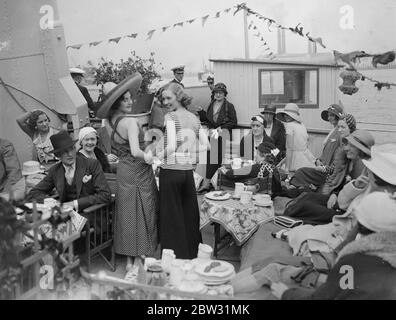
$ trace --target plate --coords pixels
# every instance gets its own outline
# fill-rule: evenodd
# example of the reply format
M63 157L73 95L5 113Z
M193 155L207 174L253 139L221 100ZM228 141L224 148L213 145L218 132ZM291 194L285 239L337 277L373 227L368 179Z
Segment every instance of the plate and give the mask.
M273 201L271 200L264 202L255 201L254 204L257 206L264 207L268 207L273 205Z
M210 286L215 286L224 284L228 282L236 276L235 271L228 276L228 277L221 279L207 279L203 278L204 284Z
M218 260L210 260L195 266L195 272L201 276L205 281L208 280L212 281L217 280L215 281L223 280L230 277L235 271L233 265L227 262ZM211 268L209 272L205 272L205 269L214 263L219 264L217 267ZM217 270L215 269L218 268Z
M203 283L199 282L187 281L183 281L178 288L178 290L186 292L195 293L199 293L203 294L206 293L207 289Z
M262 194L260 193L258 194L254 194L252 197L252 199L256 201L258 197L259 198L261 197L266 194ZM269 200L271 200L270 197Z
M219 195L224 193L224 191L212 191L214 192L210 192L206 194L205 193L205 197L211 200L221 201L226 200L227 200L232 196L228 192L223 195Z

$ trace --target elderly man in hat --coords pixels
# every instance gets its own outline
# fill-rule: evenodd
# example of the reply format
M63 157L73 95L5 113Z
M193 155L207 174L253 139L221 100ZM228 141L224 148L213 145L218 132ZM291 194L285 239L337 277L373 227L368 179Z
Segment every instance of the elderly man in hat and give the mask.
M280 151L278 157L278 161L284 158L286 154L286 135L285 128L282 122L281 122L275 118L276 112L276 106L272 104L264 106L264 110L260 113L264 116L263 117L266 122L265 132L268 137L272 138L274 144Z
M179 65L181 66L177 66L171 69L172 72L173 70L174 75L174 79L171 81L170 82L176 83L180 85L184 88L182 81L184 77L184 70L185 66L183 65Z
M77 211L81 211L90 206L97 204L104 204L109 202L111 197L111 193L100 164L97 160L80 157L76 157L75 143L66 131L62 131L50 137L54 149L54 153L60 160L60 162L51 167L46 177L31 190L27 197L28 201L36 200L40 202L50 194L55 188L59 196L61 203L71 206Z
M71 68L70 71L71 76L82 94L87 102L88 106L89 109L93 112L95 112L95 105L89 93L87 88L81 85L82 80L85 73L85 71L79 68Z

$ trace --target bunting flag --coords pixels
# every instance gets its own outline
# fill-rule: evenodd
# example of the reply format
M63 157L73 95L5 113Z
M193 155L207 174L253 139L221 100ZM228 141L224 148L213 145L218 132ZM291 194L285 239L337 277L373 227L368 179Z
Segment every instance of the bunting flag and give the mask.
M363 51L355 51L345 54L333 49L333 53L336 61L341 61L347 65L347 67L352 69L358 73L363 81L367 80L373 82L375 87L379 90L383 88L390 88L396 85L395 83L382 82L366 76L357 71L353 64L361 58L372 57L372 64L376 69L378 64L385 65L394 61L396 56L396 51L390 51L378 54L369 54ZM283 30L287 30L302 37L306 38L310 41L320 45L321 47L326 49L323 39L320 37L312 37L309 32L304 33L304 29L300 22L294 27L287 27L278 23L273 19L264 16L248 7L246 3L242 3L222 11L228 13L235 9L233 14L234 16L240 11L245 10L247 14L255 17L259 20L266 22L269 32L271 32L271 26L274 26L279 29ZM121 38L135 38L140 34L136 33L127 35L100 41L91 42L85 43L90 47L95 47L103 42L107 41L109 43L113 42L118 44ZM267 51L271 50L260 33L254 35L255 37L259 37L266 52ZM85 44L78 44L74 45L68 45L65 50L72 49L79 50ZM148 30L146 40L150 40L157 29ZM208 14L201 18L202 23L202 27L204 27L210 15ZM253 30L259 30L252 21L249 26L249 31L253 26ZM173 25L174 29L177 26L183 27L185 22L180 22ZM220 18L222 10L215 13L214 18ZM192 24L197 18L186 20L186 23ZM170 26L166 26L161 28L164 33ZM274 58L275 54L271 51L269 57Z
M180 22L173 25L174 28L178 26L184 27L183 26L184 23L182 22Z
M246 4L247 3L243 3L241 4L240 4L236 6L236 10L233 15L235 16L238 12L242 10L247 9Z
M139 33L133 33L131 34L122 36L115 38L100 41L96 42L92 42L86 43L89 47L96 46L101 43L106 41L108 43L112 42L117 43L119 42L121 38L125 38L129 37L134 39L138 37ZM220 18L222 12L227 13L228 13L234 8L238 8L238 6L246 7L244 2L243 4L234 6L235 7L224 9L223 11L219 11L215 13L214 18ZM183 27L185 23L187 23L191 24L197 20L199 18L194 18L183 22L175 23L173 26L174 28L178 26ZM79 49L85 44L78 44L76 45L70 45L66 46L66 49ZM147 39L145 40L150 40L156 30L157 29L151 29L147 34ZM202 20L202 26L204 27L205 24L210 16L209 14L201 18ZM164 32L170 28L170 26L165 26L161 28L159 28Z
M154 29L155 30L151 30L147 33L147 37L146 40L150 40L151 39L153 35L156 30Z
M323 41L321 37L315 38L309 36L309 32L305 34L307 35L306 36L309 40L310 41L316 43L317 43L323 47L323 48L327 48L326 47L323 43Z
M67 46L66 49L70 48L78 50L84 45L82 44L79 44L75 45Z
M118 43L121 39L123 37L117 37L115 38L109 39L108 42L110 43L111 42L115 42L117 45Z
M104 41L96 41L98 42L93 42L89 44L89 47L94 46L96 46L103 42Z
M206 22L209 17L209 15L205 15L207 16L202 17L202 26L203 28Z

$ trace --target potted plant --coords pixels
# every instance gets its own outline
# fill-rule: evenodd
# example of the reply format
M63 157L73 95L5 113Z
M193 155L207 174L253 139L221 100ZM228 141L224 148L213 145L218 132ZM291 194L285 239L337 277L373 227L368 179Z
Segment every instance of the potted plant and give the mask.
M156 64L154 58L154 53L152 52L149 59L144 59L137 55L133 50L130 57L126 60L121 59L119 63L114 63L113 61L102 58L98 66L95 70L95 80L97 85L102 85L107 82L113 82L117 84L127 77L136 72L139 72L143 78L141 86L136 96L133 97L133 114L143 114L149 112L154 98L154 93L151 93L149 87L153 80L160 77L156 70Z

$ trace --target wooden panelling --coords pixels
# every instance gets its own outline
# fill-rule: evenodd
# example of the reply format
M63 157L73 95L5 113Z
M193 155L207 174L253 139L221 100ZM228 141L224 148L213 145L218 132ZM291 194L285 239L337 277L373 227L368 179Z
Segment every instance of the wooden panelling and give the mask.
M217 82L222 82L226 84L228 89L228 100L233 103L236 109L239 124L245 125L250 123L250 118L254 115L260 112L259 105L259 84L258 75L260 69L273 69L274 65L236 61L238 62L226 61L214 61L214 71ZM302 118L307 128L326 129L330 129L329 125L321 120L320 114L322 110L327 108L331 103L338 103L337 85L338 69L329 67L319 66L319 109L301 109ZM276 68L289 69L306 69L306 67L297 65L277 65Z

